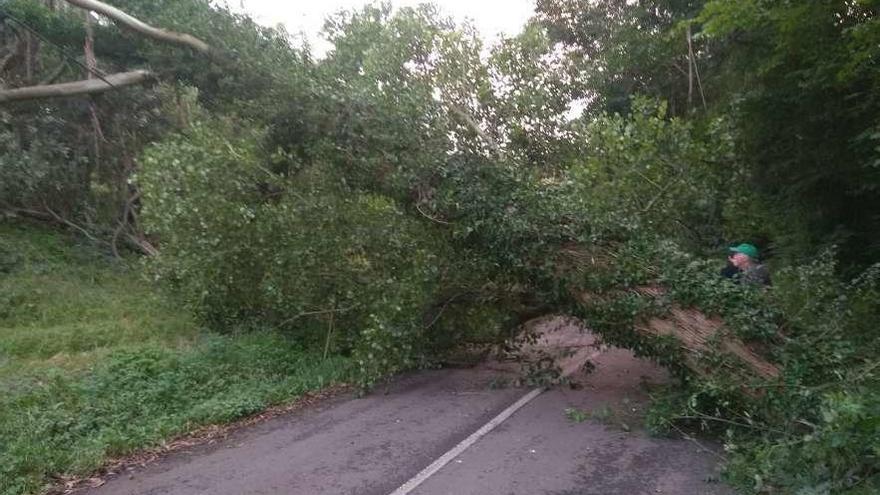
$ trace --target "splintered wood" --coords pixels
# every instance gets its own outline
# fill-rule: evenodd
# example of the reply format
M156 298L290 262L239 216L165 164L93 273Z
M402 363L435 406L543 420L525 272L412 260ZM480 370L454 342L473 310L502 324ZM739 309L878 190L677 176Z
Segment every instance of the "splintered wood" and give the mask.
M716 317L708 317L698 310L691 308L683 308L674 304L669 312L662 317L653 317L641 322L635 326L635 330L640 333L659 336L674 336L689 354L688 366L698 372L704 371L698 367L698 357L710 351L714 342L718 342L719 350L737 359L758 376L765 379L772 379L778 377L780 373L778 367L764 359L737 338L724 331L723 321ZM637 293L649 297L658 298L664 296L664 290L659 287L640 287L633 290Z
M644 318L634 326L634 330L642 335L657 336L671 336L679 342L687 357L684 364L698 374L705 374L709 372L701 358L714 351L729 359L724 359L722 365L728 367L732 373L739 375L744 373L749 376L769 380L777 378L780 374L779 368L767 360L726 329L721 318L708 316L694 308L686 308L673 304L664 315ZM559 253L558 264L560 271L572 271L582 274L596 270L606 270L615 263L616 258L612 251L601 249L589 250L574 244L563 246ZM595 305L608 302L608 296L576 291L575 296L582 304ZM632 289L636 294L655 299L665 297L665 290L659 286L643 286ZM642 261L643 268L651 272L652 268L646 259ZM631 262L640 262L636 258Z

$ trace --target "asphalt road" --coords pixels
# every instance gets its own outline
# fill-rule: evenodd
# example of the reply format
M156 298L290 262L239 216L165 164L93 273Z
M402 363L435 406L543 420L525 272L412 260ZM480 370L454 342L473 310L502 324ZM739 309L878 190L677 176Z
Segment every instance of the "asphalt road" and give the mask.
M611 350L595 359L596 372L580 380L585 388L577 390L562 388L550 390L522 409L503 425L476 444L414 491L412 495L467 495L471 494L636 495L725 495L735 493L719 482L715 467L718 454L704 443L698 445L688 440L652 438L640 427L647 399L645 385L665 380L665 374L654 366L634 358L627 351Z
M529 391L522 388L496 388L510 375L487 367L420 372L399 377L385 394L377 393L361 398L343 397L236 432L220 443L174 454L141 470L125 473L86 493L94 495L285 494L346 494L387 495ZM411 492L415 495L518 494L724 495L734 493L716 481L715 455L687 440L650 438L639 426L646 399L645 384L665 380L663 371L622 351L610 350L597 357L593 374L575 377L581 388L557 388L539 396Z

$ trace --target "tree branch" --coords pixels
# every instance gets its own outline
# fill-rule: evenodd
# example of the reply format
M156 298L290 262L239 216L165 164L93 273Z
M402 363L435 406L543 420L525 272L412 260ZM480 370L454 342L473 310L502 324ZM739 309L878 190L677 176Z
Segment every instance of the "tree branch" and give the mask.
M78 231L90 240L97 243L106 243L106 241L101 240L92 235L89 231L82 227L59 215L44 202L43 203L43 207L51 216L58 223L65 225Z
M698 87L702 102L704 111L707 109L707 105L702 83L700 74L696 60L694 60L694 70Z
M212 51L210 46L203 41L189 34L179 33L151 26L139 20L117 8L96 0L65 0L70 4L80 8L101 14L109 18L118 24L138 33L162 42L186 46L208 56Z
M121 219L118 220L118 226L115 230L111 240L111 248L115 257L120 258L117 246L119 236L125 228L129 225L128 220L132 209L133 203L139 199L142 193L138 190L125 202Z
M46 85L51 84L60 77L67 68L68 64L65 60L51 73L46 77L40 81L40 85Z
M688 80L688 109L690 110L693 98L694 80L694 76L696 76L696 80L700 94L704 110L706 109L706 101L693 46L693 39L691 25L688 24L686 33L688 49L688 59L689 63Z
M294 316L283 321L275 327L277 329L298 319L307 316L323 315L326 314L343 313L354 309L358 306L356 305L346 307L342 308L335 308L321 310L309 311L298 314Z
M8 102L73 96L100 93L115 89L119 87L135 85L154 78L153 72L143 70L134 71L109 75L103 80L95 79L56 84L31 86L0 91L0 104Z
M159 250L152 245L149 241L143 238L135 236L129 233L126 233L126 237L129 241L132 247L136 248L138 250L143 254L149 256L155 256L159 254Z
M415 207L420 214L426 218L430 220L439 224L446 225L452 225L450 222L433 217L428 214L421 208L419 203L415 203Z
M504 159L504 152L495 140L480 128L479 124L474 119L471 115L462 108L455 104L450 102L449 108L464 121L466 125L474 131L487 145L489 145L499 158Z
M653 207L667 192L674 184L678 182L678 179L671 179L660 190L649 202L642 210L642 214L648 213Z

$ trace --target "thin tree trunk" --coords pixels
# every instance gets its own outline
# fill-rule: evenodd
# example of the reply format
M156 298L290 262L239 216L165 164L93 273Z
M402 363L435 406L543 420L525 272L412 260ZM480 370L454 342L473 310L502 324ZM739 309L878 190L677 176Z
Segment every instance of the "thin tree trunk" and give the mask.
M692 38L691 25L688 23L686 33L688 48L688 112L692 109L693 100L694 78L694 55L692 45Z
M33 72L34 70L33 65L32 50L33 38L32 33L28 32L23 34L25 38L24 47L25 73L25 79L28 84L33 84Z
M84 25L85 29L84 50L84 57L87 70L85 76L87 80L95 79L94 74L97 73L97 63L94 51L93 30L91 13L86 11ZM99 147L99 142L104 139L97 113L96 105L93 98L89 97L89 106L90 118L92 123L94 136L95 158L96 164L99 159L100 152Z
M97 63L94 51L94 41L92 15L89 11L85 12L84 21L85 36L83 45L86 70L85 79L94 79L93 75L97 69Z
M324 361L328 358L331 340L332 335L334 327L334 314L332 311L329 315L328 329L324 348L323 359Z
M696 60L694 60L694 70L699 91L704 111L706 110L707 106L706 100L704 92L700 74Z
M175 101L177 109L178 124L181 129L185 129L189 127L189 116L188 105L182 97L180 85L175 85Z

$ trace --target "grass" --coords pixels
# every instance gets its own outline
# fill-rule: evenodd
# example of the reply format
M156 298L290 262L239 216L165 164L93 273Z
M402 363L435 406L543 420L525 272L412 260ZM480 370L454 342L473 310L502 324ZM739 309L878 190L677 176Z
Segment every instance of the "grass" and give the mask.
M340 357L324 358L293 340L275 332L252 332L234 335L220 335L201 328L187 312L161 296L140 277L136 262L115 261L91 247L78 245L61 234L31 226L0 224L0 391L0 492L4 495L39 493L48 487L54 475L88 474L107 460L162 441L203 425L231 421L347 378L348 360Z

